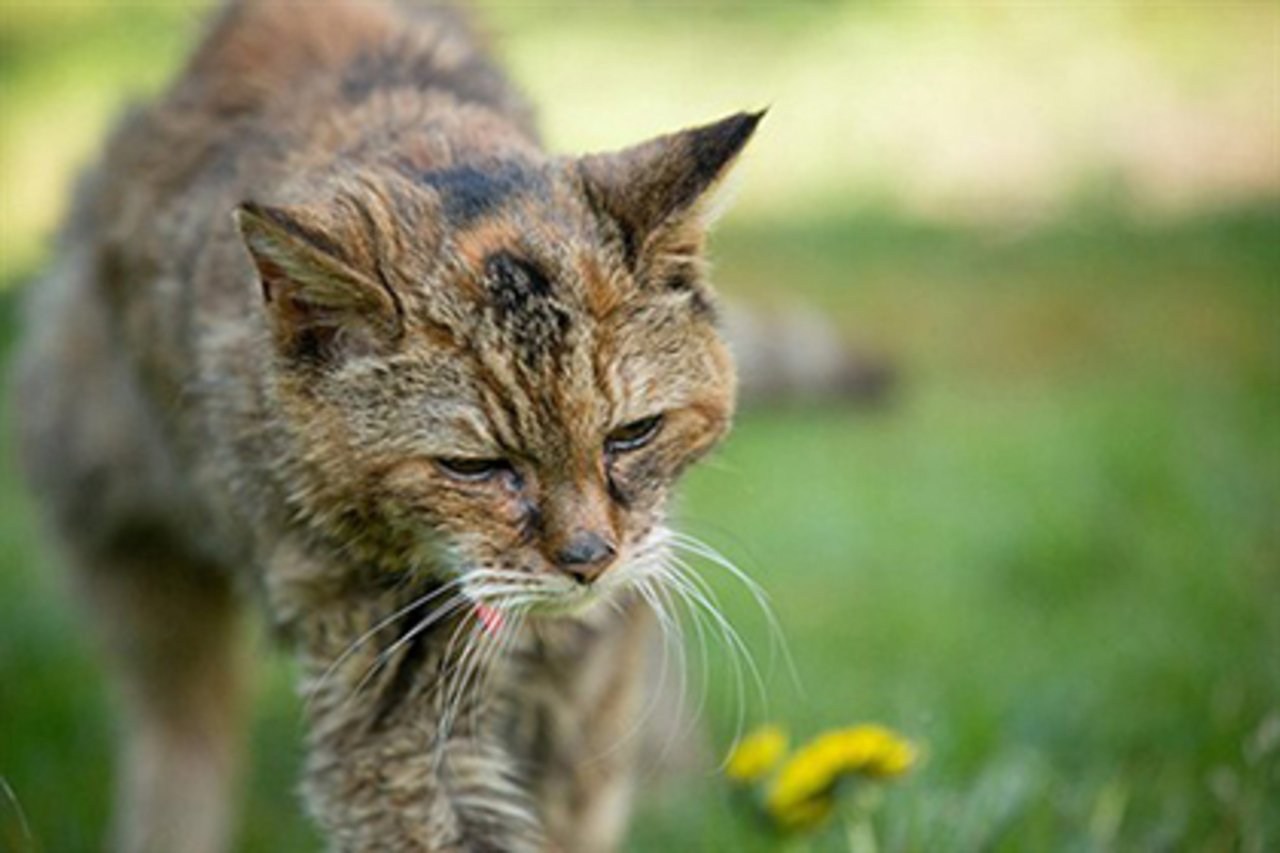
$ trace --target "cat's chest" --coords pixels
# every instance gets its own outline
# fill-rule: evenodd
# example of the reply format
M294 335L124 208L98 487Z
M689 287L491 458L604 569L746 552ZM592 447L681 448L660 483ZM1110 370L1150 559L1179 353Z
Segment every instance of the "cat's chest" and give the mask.
M589 622L570 622L544 627L512 658L504 690L507 713L501 727L509 747L520 762L538 772L553 772L557 765L589 759L591 751L610 748L599 741L599 733L619 706L628 703L619 701L634 683L644 678L648 621L630 605L619 611L610 611L608 619Z

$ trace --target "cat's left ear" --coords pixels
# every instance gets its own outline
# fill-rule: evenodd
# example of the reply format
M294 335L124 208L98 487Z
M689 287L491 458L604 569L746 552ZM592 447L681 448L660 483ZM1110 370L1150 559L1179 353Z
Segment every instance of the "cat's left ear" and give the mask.
M290 358L311 363L330 361L340 357L383 349L399 339L403 313L397 296L386 283L357 270L335 238L328 236L321 222L307 211L272 207L246 201L235 210L235 221L258 273L271 330L280 350Z
M753 113L737 113L716 122L665 135L617 152L585 156L577 161L586 192L592 204L614 221L620 229L630 262L636 262L658 249L681 248L690 241L698 245L715 211L715 194L764 115L764 111Z

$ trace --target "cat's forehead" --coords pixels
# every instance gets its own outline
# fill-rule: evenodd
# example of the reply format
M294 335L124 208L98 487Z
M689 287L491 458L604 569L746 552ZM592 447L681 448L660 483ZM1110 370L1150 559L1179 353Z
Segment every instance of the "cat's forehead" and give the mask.
M553 163L498 161L480 165L468 164L422 173L418 184L432 194L437 218L430 226L438 235L434 280L424 295L428 301L449 305L468 336L483 335L490 345L504 342L531 363L568 346L586 323L602 323L621 303L637 296L634 278L622 263L617 244L610 242L571 175Z
M448 335L435 335L423 343L428 349L446 351L468 378L457 390L489 425L494 438L505 448L525 450L543 459L565 458L578 447L596 447L600 431L663 409L673 402L663 395L688 376L676 365L699 341L678 306L645 299L636 287L618 284L588 252L576 257L572 263L551 264L495 237L471 262L475 271L460 288L469 291L464 309L451 317Z
M422 306L447 328L454 347L479 384L485 414L503 434L504 443L544 442L568 446L581 439L598 444L598 432L619 420L644 416L666 405L659 393L676 379L676 363L701 340L695 314L684 297L659 288L643 288L626 261L625 249L611 238L571 173L550 163L509 161L454 166L420 174L418 184L432 195L441 233L439 264Z

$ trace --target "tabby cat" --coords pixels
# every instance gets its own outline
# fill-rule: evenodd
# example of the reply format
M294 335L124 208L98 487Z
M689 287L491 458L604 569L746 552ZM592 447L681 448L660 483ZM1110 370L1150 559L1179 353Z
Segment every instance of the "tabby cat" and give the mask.
M677 476L724 437L734 408L735 379L701 261L711 195L756 128L760 114L739 114L613 153L561 158L541 150L527 106L455 12L376 0L332 0L321 5L244 0L223 7L178 81L157 100L128 114L81 185L51 270L34 288L18 376L22 452L118 684L125 718L115 845L126 852L227 850L244 679L239 611L251 601L298 659L307 720L306 803L334 850L613 850L625 829L640 739L630 736L654 682L648 664L656 614L680 539L664 526L664 509Z

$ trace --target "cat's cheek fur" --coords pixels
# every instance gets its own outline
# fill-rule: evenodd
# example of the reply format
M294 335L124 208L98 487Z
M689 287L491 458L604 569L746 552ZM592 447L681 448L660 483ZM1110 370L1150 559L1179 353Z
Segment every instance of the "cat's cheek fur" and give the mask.
M448 552L467 565L492 562L527 541L528 501L501 476L493 481L451 482L432 459L413 459L394 466L383 476L383 489L388 506L385 514L395 517L399 524L421 528L425 540L434 543L446 543ZM487 543L484 549L455 546L459 541Z
M623 507L628 520L628 541L638 545L655 525L662 523L669 497L682 473L691 465L712 450L723 437L728 426L728 411L717 406L690 406L668 414L662 432L651 445L635 452L616 457L608 465L609 488L613 499Z

